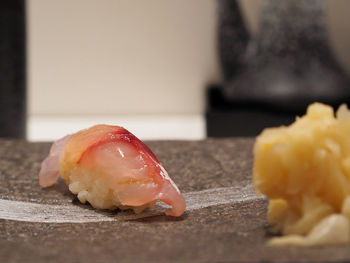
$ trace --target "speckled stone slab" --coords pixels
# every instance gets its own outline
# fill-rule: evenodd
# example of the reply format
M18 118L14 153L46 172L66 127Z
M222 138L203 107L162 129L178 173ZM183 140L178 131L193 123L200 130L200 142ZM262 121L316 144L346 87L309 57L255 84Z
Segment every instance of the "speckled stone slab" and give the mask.
M261 198L238 202L233 202L187 211L181 218L173 218L162 215L142 216L132 217L133 212L127 211L108 212L118 221L79 223L53 223L25 222L16 220L0 219L0 262L175 262L265 262L274 261L279 262L350 261L350 245L307 248L290 247L284 248L267 247L266 242L269 237L267 233L266 213L267 201ZM233 139L210 139L202 141L153 141L147 143L162 162L183 193L195 192L207 189L226 187L245 187L250 184L253 159L252 155L253 139L243 138ZM32 204L63 205L72 205L98 213L88 205L79 204L74 195L70 193L62 180L49 189L41 189L38 184L38 174L41 162L48 152L50 143L30 143L23 141L0 140L0 200L28 202Z

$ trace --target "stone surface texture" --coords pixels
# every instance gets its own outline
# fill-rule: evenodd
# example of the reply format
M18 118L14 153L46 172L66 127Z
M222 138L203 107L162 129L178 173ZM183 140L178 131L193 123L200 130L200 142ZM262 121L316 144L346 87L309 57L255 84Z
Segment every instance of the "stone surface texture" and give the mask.
M209 207L197 210L187 211L181 218L173 218L160 215L107 222L81 223L34 223L0 219L0 262L7 262L178 262L280 262L343 261L350 260L350 252L349 245L307 248L289 247L284 248L270 247L265 244L269 238L266 220L267 203L262 199ZM250 138L235 138L233 139L209 139L202 141L154 141L146 142L159 158L183 193L220 187L243 186L251 184L251 173L253 161L252 150L254 140ZM68 190L63 181L59 181L54 186L47 189L41 189L38 184L38 174L41 162L49 151L50 143L29 143L24 141L0 139L0 199L12 200L54 205L73 204L92 209L89 205L81 205ZM114 211L112 216L130 214L130 211Z

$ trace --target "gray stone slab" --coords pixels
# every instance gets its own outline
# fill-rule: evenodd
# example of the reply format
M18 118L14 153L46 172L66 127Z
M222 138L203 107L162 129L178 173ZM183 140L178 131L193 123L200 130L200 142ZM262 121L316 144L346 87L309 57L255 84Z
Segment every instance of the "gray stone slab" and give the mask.
M269 237L267 233L266 212L267 202L263 199L252 199L244 201L234 202L187 211L181 218L171 218L158 213L146 213L135 216L131 211L121 211L107 212L117 220L85 223L45 223L0 219L0 262L6 262L141 262L265 262L274 261L279 262L350 261L349 245L307 248L290 247L284 248L267 247L266 242ZM202 141L151 141L147 143L162 162L183 193L195 192L207 189L226 187L245 187L251 184L252 155L253 139L245 138L233 139L210 139ZM80 204L61 181L49 189L41 189L38 184L38 174L41 162L48 152L50 143L32 143L14 140L0 140L0 200L8 200L60 206L65 205L90 210L91 213L100 213L89 206Z

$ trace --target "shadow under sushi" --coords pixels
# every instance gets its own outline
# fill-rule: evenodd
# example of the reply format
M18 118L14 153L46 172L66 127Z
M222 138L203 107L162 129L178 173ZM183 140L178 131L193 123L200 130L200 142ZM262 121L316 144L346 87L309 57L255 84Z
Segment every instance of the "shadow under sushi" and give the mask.
M152 215L142 215L140 214L138 218L130 219L128 221L143 223L166 222L170 222L181 221L185 220L188 216L189 215L185 212L182 216L178 217L167 216L163 213L156 214Z
M57 194L61 199L62 197L62 195L68 197L69 197L72 199L76 198L76 196L70 192L68 188L63 179L59 178L55 184L49 187L42 188L41 191L46 191L44 192L50 193L55 195Z
M73 205L83 209L91 210L98 214L108 217L117 221L125 221L145 223L154 222L182 221L188 217L186 211L182 216L178 217L169 216L165 215L165 211L168 207L158 202L155 208L148 208L143 211L139 213L135 213L132 209L123 210L119 209L111 210L100 210L95 208L88 202L84 204L80 202L77 196L73 195L72 202Z

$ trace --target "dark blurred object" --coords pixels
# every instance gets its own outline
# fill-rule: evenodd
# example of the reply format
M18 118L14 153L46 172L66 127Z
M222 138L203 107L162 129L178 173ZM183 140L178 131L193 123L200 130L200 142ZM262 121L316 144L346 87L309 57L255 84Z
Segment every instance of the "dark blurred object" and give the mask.
M303 114L308 104L317 101L326 103L336 107L341 103L348 102L350 97L349 86L349 80L335 58L329 45L325 23L324 0L263 0L259 33L247 46L244 56L228 57L238 60L231 63L222 60L222 72L233 72L232 76L224 73L225 81L222 87L211 87L207 93L208 99L207 128L208 136L253 136L258 134L264 127L288 124L294 120L295 116ZM228 25L221 22L218 26L223 27L232 26L231 31L242 32L243 25L234 24ZM219 0L220 8L229 4L236 0ZM232 42L231 38L220 35L219 42ZM230 70L224 69L229 65L241 65L238 69ZM238 10L232 11L226 10L226 17L234 15ZM220 44L220 49L231 44ZM232 49L235 54L238 50ZM221 35L222 30L218 30Z
M263 128L266 127L277 126L290 124L295 118L295 114L287 111L282 111L272 105L264 105L266 104L256 102L252 103L241 102L238 100L234 103L226 98L222 92L222 87L212 85L207 90L207 106L209 109L206 114L206 122L207 136L211 137L254 136L260 133Z
M237 1L227 0L220 0L219 8L218 12L219 20L219 29L218 27L219 34L218 38L219 46L219 54L222 67L222 71L225 79L231 79L232 76L237 74L242 65L244 53L249 40L249 35L243 22L243 20L238 6Z
M25 42L25 0L0 0L0 137L25 138L26 128L26 78L25 65L26 61Z

